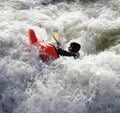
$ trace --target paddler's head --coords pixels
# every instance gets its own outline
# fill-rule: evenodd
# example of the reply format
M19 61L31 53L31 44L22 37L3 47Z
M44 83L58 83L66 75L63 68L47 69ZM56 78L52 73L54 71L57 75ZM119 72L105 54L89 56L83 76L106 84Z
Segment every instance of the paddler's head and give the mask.
M68 48L69 51L72 52L76 53L80 50L81 46L80 44L75 42L71 42L69 47Z

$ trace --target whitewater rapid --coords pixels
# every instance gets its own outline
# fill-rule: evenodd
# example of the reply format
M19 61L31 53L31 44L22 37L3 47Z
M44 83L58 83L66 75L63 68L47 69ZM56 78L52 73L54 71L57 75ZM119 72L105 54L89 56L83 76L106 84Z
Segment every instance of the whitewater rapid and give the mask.
M52 0L17 0L19 1L11 0L1 0L0 3L0 113L119 113L120 111L120 42L120 0L110 0L100 1L94 0L94 2L90 0L82 1L76 0L69 3L63 0L58 2L57 0L55 4L51 4ZM71 41L75 41L81 44L81 48L80 53L81 58L76 60L72 58L66 57L61 57L53 62L52 64L48 65L42 62L38 56L39 52L37 48L30 45L28 38L28 29L32 27L35 31L37 36L46 41L52 44L51 37L55 31L59 36L59 40L62 44L62 48L66 49ZM41 5L44 1L48 5Z

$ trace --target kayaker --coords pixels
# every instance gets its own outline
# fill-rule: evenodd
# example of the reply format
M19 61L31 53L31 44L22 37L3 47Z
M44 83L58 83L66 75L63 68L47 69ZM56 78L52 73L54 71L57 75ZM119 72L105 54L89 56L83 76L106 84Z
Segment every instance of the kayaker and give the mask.
M57 42L57 47L55 47L57 52L58 56L63 56L74 57L75 59L80 58L79 49L80 51L81 45L80 44L75 42L71 42L68 48L68 51L65 50L61 48L60 44L61 43Z
M62 49L60 45L61 45L56 38L57 37L53 37L56 43L57 43L57 47L56 47L53 45L45 42L39 38L38 39L33 29L29 29L28 35L29 33L29 39L30 43L38 47L39 51L39 56L43 61L44 62L48 62L56 59L60 57L58 56L63 56L74 57L76 59L80 57L79 52L80 48L81 50L81 46L80 44L75 42L71 42L69 48L68 46L68 51L67 51L63 49Z

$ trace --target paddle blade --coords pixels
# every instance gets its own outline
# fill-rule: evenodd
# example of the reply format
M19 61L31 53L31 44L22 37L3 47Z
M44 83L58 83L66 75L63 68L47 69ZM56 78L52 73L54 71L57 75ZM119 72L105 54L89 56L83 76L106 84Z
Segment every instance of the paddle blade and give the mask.
M56 33L54 33L51 39L52 42L58 42L58 34Z

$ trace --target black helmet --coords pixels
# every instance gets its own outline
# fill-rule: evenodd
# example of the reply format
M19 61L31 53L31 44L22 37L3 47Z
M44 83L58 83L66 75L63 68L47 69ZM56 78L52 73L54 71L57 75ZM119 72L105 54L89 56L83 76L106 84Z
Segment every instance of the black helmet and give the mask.
M72 52L76 52L75 53L79 51L81 47L81 45L75 42L71 42L70 45L71 48L72 46Z

